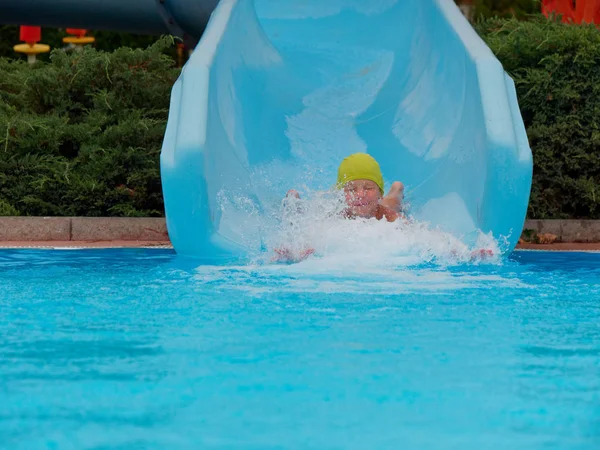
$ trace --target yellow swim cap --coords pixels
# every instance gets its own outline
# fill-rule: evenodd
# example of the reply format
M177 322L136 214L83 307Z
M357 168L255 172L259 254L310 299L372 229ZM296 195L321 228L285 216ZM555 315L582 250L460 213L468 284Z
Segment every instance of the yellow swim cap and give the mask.
M364 153L356 153L345 158L340 165L338 171L337 184L339 188L348 182L356 180L369 180L375 182L379 187L383 196L384 191L384 182L380 167L376 160L368 154Z

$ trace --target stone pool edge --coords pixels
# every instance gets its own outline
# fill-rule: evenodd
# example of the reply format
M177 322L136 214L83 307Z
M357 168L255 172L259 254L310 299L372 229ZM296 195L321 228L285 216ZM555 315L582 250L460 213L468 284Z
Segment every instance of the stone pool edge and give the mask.
M55 217L0 217L0 248L125 248L132 247L155 248L172 248L169 238L165 219L161 218ZM548 234L556 236L557 242L550 244L536 244L522 241L516 249L525 250L585 251L600 251L600 220L526 220L523 230L523 238L532 233L539 235Z
M61 250L88 249L142 248L151 249L172 249L173 247L169 241L160 242L156 241L149 242L147 241L64 241L6 241L0 243L0 250L15 249L38 249ZM566 252L591 252L600 253L600 243L560 243L556 244L521 244L517 245L516 250L521 251L543 251Z
M107 240L105 241L0 241L0 249L56 249L100 249L123 248L145 248L168 249L172 249L173 247L170 241L145 241L131 240L127 241L113 240Z

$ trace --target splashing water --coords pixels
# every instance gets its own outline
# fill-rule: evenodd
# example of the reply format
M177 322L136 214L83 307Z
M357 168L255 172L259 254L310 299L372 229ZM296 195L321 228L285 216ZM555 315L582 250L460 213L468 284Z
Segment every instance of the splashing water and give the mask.
M276 258L272 257L285 252L288 262L309 261L313 265L317 259L324 268L330 266L339 268L385 268L409 266L431 263L443 265L451 265L474 261L473 252L479 249L491 250L495 256L501 254L499 243L490 235L479 233L474 247L469 246L454 235L431 227L427 224L410 218L393 222L383 220L358 218L354 219L346 219L342 214L346 206L343 193L338 190L316 192L302 199L291 196L284 199L282 203L277 227L271 227L266 240L267 253L257 257L254 262L259 263L273 262ZM498 263L498 257L486 258L487 262Z

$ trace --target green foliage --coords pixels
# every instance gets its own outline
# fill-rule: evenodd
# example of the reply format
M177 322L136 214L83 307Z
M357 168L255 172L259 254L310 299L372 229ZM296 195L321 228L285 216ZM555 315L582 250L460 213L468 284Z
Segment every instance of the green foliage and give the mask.
M534 156L534 170L532 191L528 215L535 218L577 218L600 219L600 32L595 26L563 24L540 15L527 21L492 19L482 21L477 24L477 30L515 81L521 110Z
M24 62L0 59L0 215L103 216L159 216L164 212L159 173L159 155L168 112L170 90L179 73L172 59L163 52L174 44L172 38L165 37L146 49L121 48L111 53L85 48L81 53L68 53L61 50L53 50L49 63L39 62L32 66Z
M541 5L540 0L474 0L474 18L481 18L502 17L504 18L515 17L519 19L523 19L532 14L539 13L541 9Z
M18 216L19 212L10 204L4 200L0 199L0 216Z

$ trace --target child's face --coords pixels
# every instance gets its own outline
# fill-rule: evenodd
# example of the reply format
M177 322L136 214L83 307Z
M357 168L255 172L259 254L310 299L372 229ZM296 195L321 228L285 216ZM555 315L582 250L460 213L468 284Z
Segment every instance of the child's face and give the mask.
M348 206L348 212L353 216L368 218L375 217L381 196L381 195L378 185L374 182L370 180L356 180L348 182L344 186L344 190L346 202Z

